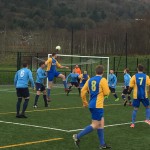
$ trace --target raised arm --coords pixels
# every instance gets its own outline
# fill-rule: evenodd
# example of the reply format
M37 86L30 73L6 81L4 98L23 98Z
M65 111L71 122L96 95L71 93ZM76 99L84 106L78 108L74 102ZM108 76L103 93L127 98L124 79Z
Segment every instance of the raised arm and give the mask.
M68 68L70 67L64 66L63 67L60 63L59 64L57 60L56 65L57 67L62 69L63 68L69 69Z
M66 81L67 84L68 82L68 80L71 75L71 73L67 76Z

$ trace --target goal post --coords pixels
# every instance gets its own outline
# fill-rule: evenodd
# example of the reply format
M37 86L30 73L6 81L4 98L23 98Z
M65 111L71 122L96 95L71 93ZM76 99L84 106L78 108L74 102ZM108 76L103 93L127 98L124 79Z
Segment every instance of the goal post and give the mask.
M90 76L91 77L95 75L95 70L96 66L101 64L102 65L104 66L104 78L105 76L108 80L109 70L109 57L92 56L87 56L73 55L69 55L57 54L58 58L59 59L57 59L60 64L66 66L67 66L71 69L59 69L58 67L58 71L62 73L66 76L71 72L72 72L72 70L75 66L77 63L81 69L82 73L84 71L87 71ZM57 84L61 83L61 80L59 79L55 79L55 83ZM50 58L52 54L48 54L48 58Z

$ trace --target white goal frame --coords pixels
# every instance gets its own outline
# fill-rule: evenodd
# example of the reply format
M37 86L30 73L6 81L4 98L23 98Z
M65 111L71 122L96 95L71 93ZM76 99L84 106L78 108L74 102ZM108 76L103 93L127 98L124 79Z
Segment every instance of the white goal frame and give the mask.
M92 58L97 59L107 59L107 81L108 79L109 74L109 70L110 64L109 66L110 60L109 61L110 58L109 57L105 57L95 56L87 56L73 55L69 55L57 54L57 56L70 57L83 58L90 58L94 59ZM48 58L51 58L49 57L53 54L48 54ZM47 81L47 83L48 83L48 82Z

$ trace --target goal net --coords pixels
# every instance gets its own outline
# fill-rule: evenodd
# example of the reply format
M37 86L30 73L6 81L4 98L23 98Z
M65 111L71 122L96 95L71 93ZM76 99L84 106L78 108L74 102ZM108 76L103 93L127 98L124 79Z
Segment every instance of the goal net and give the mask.
M68 66L70 68L68 69L61 69L57 68L57 71L61 72L63 74L67 77L68 73L69 75L75 67L75 65L79 65L80 68L83 74L83 71L87 71L87 72L89 75L91 77L95 75L95 70L96 66L101 64L102 65L104 66L104 77L108 79L109 71L109 57L90 56L85 56L73 55L69 55L57 54L58 58L57 59L60 64L64 66ZM58 85L62 84L62 80L58 78L55 78L54 81L54 85ZM48 58L52 57L51 56L51 54L48 54Z

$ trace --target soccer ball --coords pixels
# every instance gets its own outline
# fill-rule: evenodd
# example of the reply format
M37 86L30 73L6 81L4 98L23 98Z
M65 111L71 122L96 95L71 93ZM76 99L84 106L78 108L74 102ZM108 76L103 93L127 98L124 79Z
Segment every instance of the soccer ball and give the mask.
M60 46L56 46L56 50L60 51L61 49L61 47Z

